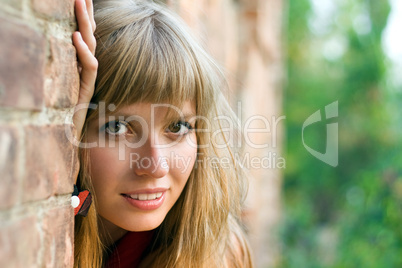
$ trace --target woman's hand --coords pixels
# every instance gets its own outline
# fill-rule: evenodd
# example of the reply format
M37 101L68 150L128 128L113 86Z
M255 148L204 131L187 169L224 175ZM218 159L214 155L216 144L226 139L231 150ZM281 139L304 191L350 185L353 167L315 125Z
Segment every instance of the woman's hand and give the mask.
M73 123L77 131L77 138L80 138L87 112L87 108L92 97L93 96L95 83L97 73L98 63L94 55L96 46L96 40L93 33L94 33L96 25L94 20L92 0L75 0L75 10L78 26L78 31L74 32L73 37L73 43L77 51L80 77L80 87L77 105L74 112L73 119Z

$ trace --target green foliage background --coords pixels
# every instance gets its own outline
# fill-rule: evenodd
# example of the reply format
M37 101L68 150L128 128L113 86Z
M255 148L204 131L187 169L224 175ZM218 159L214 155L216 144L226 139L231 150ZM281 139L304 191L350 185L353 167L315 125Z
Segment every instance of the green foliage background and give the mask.
M381 43L382 34L391 8L386 0L344 0L330 1L337 7L334 15L327 18L328 25L314 25L312 3L308 0L289 0L287 28L287 58L288 78L285 91L286 139L286 167L283 189L284 215L280 233L282 244L282 261L280 267L402 267L402 96L401 90L389 83L388 72L391 65L385 55ZM335 101L339 103L339 117L309 126L304 132L306 144L318 151L325 153L326 124L337 122L339 126L339 165L334 168L316 159L304 148L301 138L303 122L317 110L321 109L321 115L325 119L324 107ZM331 40L335 40L335 44L344 44L341 53L324 50ZM365 31L359 31L356 20L359 16L366 19ZM320 27L325 30L317 31L313 27Z

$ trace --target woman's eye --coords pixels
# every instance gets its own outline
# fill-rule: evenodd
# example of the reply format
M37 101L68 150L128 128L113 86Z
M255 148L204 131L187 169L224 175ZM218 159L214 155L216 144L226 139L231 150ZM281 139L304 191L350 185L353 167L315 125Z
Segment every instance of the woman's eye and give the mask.
M105 130L108 134L115 135L122 135L128 132L128 127L126 122L122 121L109 121L105 126Z
M168 126L168 132L174 133L175 134L184 135L188 133L192 128L190 124L191 123L186 122L178 121L180 122L176 122Z

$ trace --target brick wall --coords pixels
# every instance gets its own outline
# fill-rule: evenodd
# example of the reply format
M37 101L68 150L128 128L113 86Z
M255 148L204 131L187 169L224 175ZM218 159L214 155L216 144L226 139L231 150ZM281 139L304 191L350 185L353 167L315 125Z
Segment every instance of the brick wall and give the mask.
M74 0L0 0L0 7L0 175L0 267L71 267L73 262L73 215L70 203L73 181L77 173L77 159L71 144L66 138L65 129L71 132L72 126L65 122L65 118L72 115L70 109L76 101L79 83L76 62L75 50L71 43L71 35L75 28Z

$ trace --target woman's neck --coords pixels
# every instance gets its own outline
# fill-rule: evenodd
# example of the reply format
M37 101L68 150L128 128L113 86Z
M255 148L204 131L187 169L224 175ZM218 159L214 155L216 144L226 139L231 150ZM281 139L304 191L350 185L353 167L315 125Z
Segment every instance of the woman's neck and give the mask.
M100 216L99 215L98 222L98 223L101 241L105 244L104 245L108 247L112 245L121 238L127 233L127 230L125 230L119 227L107 220Z

